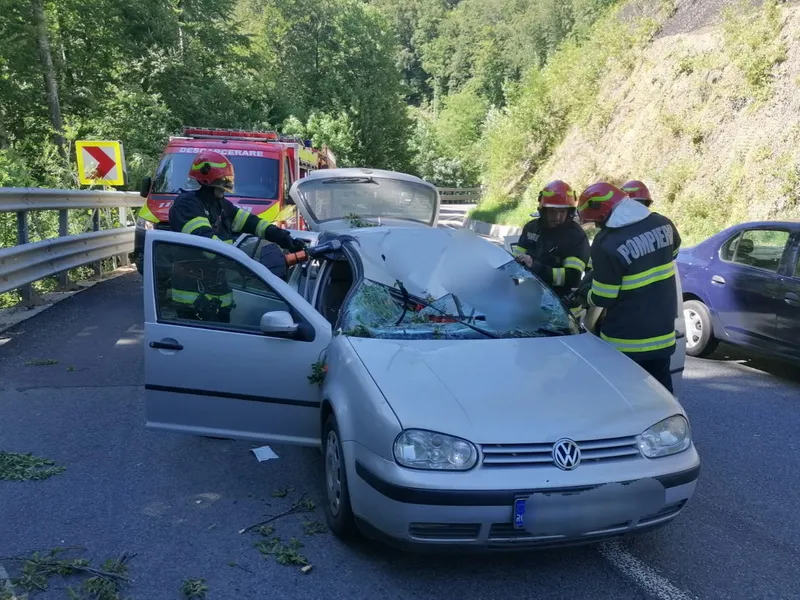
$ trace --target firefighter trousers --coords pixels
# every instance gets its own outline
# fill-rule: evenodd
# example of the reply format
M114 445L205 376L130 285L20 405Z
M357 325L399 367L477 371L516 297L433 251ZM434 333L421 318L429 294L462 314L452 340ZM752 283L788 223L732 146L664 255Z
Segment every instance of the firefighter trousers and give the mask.
M671 369L671 357L645 360L638 360L631 355L631 358L657 380L671 393L673 393L672 379L670 371Z

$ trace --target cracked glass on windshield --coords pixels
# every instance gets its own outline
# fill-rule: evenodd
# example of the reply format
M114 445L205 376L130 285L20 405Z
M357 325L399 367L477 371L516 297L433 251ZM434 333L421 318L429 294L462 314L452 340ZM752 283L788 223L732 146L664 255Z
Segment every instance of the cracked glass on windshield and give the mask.
M356 288L344 308L342 331L348 335L396 339L471 339L570 335L580 332L577 324L552 291L536 277L517 263L502 249L470 233L437 229L414 229L368 233L359 237L360 254L364 267L364 279Z

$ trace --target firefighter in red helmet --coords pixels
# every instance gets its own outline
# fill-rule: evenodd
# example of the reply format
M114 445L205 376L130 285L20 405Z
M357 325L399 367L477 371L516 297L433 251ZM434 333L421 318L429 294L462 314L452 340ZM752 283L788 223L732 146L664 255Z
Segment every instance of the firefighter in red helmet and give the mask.
M596 224L600 229L591 246L592 275L583 281L580 289L585 295L585 305L604 308L606 312L601 328L600 337L638 363L668 390L673 392L670 369L670 359L676 348L675 322L678 312L676 277L674 261L682 241L674 224L667 217L650 211L647 207L628 196L624 191L606 182L599 182L589 186L580 196L578 209L582 222Z
M199 183L199 188L194 190L181 189L169 212L169 223L172 231L200 236L232 244L240 233L247 233L274 243L287 250L294 252L304 249L304 244L292 238L288 232L232 204L223 194L234 191L234 166L226 156L213 150L204 150L197 154L190 168L189 177ZM175 252L186 256L175 256L171 284L172 300L176 307L179 317L228 323L233 305L233 296L227 282L224 269L217 267L213 258L198 259L197 254L188 249Z
M637 201L650 209L653 201L649 189L642 181L634 180L629 180L621 186L621 189L632 199Z
M589 256L590 248L587 236L575 219L577 200L575 192L568 184L560 180L556 180L549 183L540 191L538 200L539 216L525 225L516 245L526 252L516 257L518 261L546 283L562 298L579 284Z

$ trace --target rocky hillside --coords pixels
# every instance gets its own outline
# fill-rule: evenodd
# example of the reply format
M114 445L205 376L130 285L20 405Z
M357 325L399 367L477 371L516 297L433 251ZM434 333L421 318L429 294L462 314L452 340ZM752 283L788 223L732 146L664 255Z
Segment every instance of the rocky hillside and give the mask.
M632 177L644 180L655 194L656 209L675 219L689 244L725 227L745 220L800 217L800 93L800 5L770 2L757 6L710 0L683 0L671 5L668 1L664 18L665 2L642 2L626 6L619 16L647 16L647 10L659 9L663 19L657 34L632 55L611 57L602 74L588 118L573 123L531 177L520 201L501 202L494 210L497 221L521 225L535 200L535 191L544 179L563 178L579 188L602 178L618 183Z

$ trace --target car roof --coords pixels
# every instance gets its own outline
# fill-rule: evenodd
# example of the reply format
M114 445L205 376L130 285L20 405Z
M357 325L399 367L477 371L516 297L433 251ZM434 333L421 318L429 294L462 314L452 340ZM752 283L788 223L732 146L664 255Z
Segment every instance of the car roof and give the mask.
M470 272L479 272L481 267L495 269L513 260L512 256L501 247L467 230L427 227L409 227L381 226L337 230L335 235L351 235L359 242L348 245L361 257L364 278L393 287L397 280L401 281L410 293L418 295L429 293L437 297L446 292L447 285L443 285L442 281L452 277L468 276Z
M764 220L744 222L733 226L738 228L742 227L751 227L774 226L782 226L791 228L800 227L800 219L783 219L779 220Z
M356 167L348 167L344 168L319 169L310 173L303 179L307 180L324 179L339 177L362 177L366 176L381 177L395 179L422 184L430 187L435 188L433 184L413 175L401 172L385 170Z

